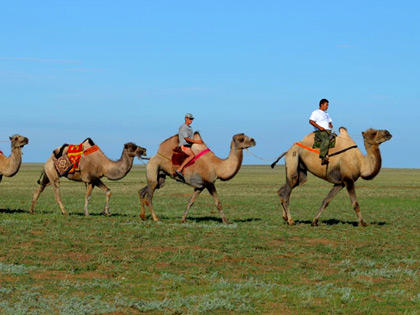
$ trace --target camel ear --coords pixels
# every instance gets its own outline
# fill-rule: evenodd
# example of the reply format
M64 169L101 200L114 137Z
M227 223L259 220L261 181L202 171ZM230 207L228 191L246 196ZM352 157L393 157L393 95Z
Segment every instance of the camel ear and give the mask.
M128 144L127 142L124 146L124 149L128 149Z
M9 140L12 140L12 137L10 135Z
M364 137L365 136L365 132L362 132L362 136Z

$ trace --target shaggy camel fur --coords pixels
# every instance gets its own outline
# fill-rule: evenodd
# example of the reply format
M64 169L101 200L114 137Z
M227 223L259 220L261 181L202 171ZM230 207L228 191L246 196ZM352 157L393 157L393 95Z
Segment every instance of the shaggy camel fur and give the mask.
M8 157L0 153L0 183L2 179L2 176L11 177L15 175L19 170L22 160L22 147L29 142L28 138L18 135L14 135L9 138L11 142L11 155Z
M95 152L88 155L82 155L79 164L79 171L65 175L68 179L85 183L87 188L85 198L84 213L88 217L88 205L93 188L97 186L105 192L106 198L104 212L105 215L109 216L109 202L111 195L111 191L100 179L104 176L111 180L119 180L126 176L132 167L135 155L140 158L146 154L146 149L139 146L133 143L126 143L123 148L121 158L117 161L112 161L99 149ZM68 145L64 145L56 149L45 164L44 169L38 182L40 186L34 193L32 202L30 212L34 213L35 204L46 186L52 184L54 189L55 197L63 215L66 215L67 213L61 200L59 189L59 175L55 167L54 161L58 152L67 153ZM83 142L84 150L95 143L89 138Z
M211 151L203 155L192 164L184 169L184 173L185 183L193 187L194 192L183 215L182 222L185 222L189 211L195 200L204 189L208 190L212 197L224 223L228 223L219 200L214 183L218 179L225 181L234 177L241 167L243 156L243 150L256 145L255 140L241 133L233 136L230 148L230 153L227 159L220 159ZM149 206L154 222L159 220L154 211L152 202L154 191L162 187L165 181L166 176L174 177L176 167L172 163L171 158L173 151L178 145L178 135L175 135L162 142L156 155L151 158L147 166L147 185L139 191L140 205L141 209L140 216L145 221L145 205ZM208 147L204 144L192 144L192 150L196 155L204 150ZM194 139L201 139L200 135L197 131L194 135Z
M355 142L351 138L345 128L341 127L339 136L336 139L336 147L329 150L329 163L326 165L321 165L321 160L316 153L310 151L295 144L286 152L281 156L286 155L285 161L286 175L286 184L277 191L280 198L283 209L283 219L293 226L294 222L289 211L289 200L293 188L304 183L307 178L307 171L322 179L334 184L327 196L323 201L319 211L313 220L312 226L318 225L318 220L321 214L331 201L342 188L346 187L353 207L359 220L359 224L363 226L367 225L362 217L359 205L356 196L354 183L360 177L367 180L372 179L378 174L381 168L381 156L379 148L380 144L392 138L392 135L386 130L381 130L369 129L362 133L367 154L365 157L358 148L353 148L332 156L331 155L342 150L355 146ZM312 147L314 140L314 133L311 133L303 139L300 143L308 147Z

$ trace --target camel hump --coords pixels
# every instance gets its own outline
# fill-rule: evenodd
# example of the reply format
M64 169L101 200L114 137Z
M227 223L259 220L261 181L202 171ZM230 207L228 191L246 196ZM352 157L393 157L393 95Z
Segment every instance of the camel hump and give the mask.
M94 146L95 144L93 140L89 137L85 139L82 143L83 144L89 144L90 146Z
M349 136L347 128L343 127L340 127L339 130L339 135L342 136Z
M195 131L194 134L193 139L196 140L202 140L202 138L199 132L197 131Z
M53 149L53 153L55 157L56 159L57 157L57 159L63 155L63 151L70 145L66 143L64 144L60 147L54 150Z

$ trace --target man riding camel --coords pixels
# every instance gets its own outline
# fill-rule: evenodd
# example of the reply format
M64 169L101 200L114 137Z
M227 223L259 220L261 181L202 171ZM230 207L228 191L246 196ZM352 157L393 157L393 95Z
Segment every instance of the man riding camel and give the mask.
M313 111L309 119L309 123L315 128L315 139L321 141L320 148L320 156L322 165L328 164L328 159L327 155L328 151L331 134L331 131L333 127L332 120L327 112L326 112L329 106L329 101L326 99L321 99L319 105L319 109Z
M180 126L178 134L179 142L179 146L184 153L188 156L176 171L176 173L183 181L184 179L182 172L184 168L195 156L191 148L192 144L200 144L204 143L200 140L193 140L193 131L191 126L190 126L193 121L194 117L191 113L185 114L185 123Z

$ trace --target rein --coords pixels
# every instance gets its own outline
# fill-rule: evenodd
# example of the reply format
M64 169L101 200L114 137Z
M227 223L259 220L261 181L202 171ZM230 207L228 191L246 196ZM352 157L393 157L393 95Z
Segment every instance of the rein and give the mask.
M247 149L245 149L247 153L256 158L262 161L272 161L267 159L266 159L259 156L255 154L246 148Z

